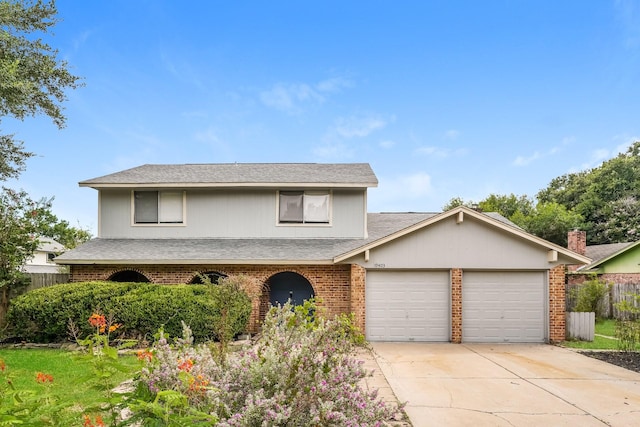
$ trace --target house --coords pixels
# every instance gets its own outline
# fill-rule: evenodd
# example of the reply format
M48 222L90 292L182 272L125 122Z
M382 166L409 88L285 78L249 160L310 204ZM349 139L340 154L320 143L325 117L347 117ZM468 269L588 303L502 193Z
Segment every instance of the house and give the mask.
M25 264L23 268L23 272L28 273L60 273L61 267L54 262L54 258L65 250L64 246L51 238L45 237L40 237L38 240L38 246L33 255Z
M565 264L586 264L589 258L529 234L499 216L460 207L441 213L367 213L367 191L379 184L369 164L188 164L184 165L145 165L78 183L98 190L98 237L58 257L55 261L70 267L72 281L105 280L146 281L156 283L197 283L199 272L214 277L242 274L255 278L255 286L247 290L254 300L249 330L256 331L270 305L290 298L295 304L315 295L329 315L354 312L356 322L370 341L533 342L559 341L565 338Z
M568 248L577 253L582 254L591 259L592 263L569 269L573 272L568 277L568 284L578 284L596 275L606 282L617 284L640 284L640 241L594 245L586 245L586 232L578 230L568 232Z

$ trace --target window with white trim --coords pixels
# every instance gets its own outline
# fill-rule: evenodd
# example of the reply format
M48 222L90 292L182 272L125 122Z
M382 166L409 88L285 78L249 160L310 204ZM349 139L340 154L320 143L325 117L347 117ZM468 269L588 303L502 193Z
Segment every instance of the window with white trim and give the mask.
M134 191L134 224L182 224L184 221L183 215L184 193L181 191Z
M330 221L330 194L326 192L283 191L279 192L279 224L328 224Z

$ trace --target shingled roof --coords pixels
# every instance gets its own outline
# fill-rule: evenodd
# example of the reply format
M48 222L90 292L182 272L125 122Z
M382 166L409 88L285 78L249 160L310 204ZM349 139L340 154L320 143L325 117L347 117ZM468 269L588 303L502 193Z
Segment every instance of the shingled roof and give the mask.
M378 181L369 164L362 163L329 164L307 163L234 163L230 164L148 164L96 178L81 181L78 185L95 188L116 187L267 187L277 186L279 187L303 185L307 187L354 187L361 188L377 186Z

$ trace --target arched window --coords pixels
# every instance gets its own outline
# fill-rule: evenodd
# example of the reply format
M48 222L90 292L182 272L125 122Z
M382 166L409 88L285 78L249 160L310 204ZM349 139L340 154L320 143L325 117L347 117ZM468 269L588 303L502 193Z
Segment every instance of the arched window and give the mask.
M132 270L122 270L124 271L117 272L111 275L108 279L108 281L119 282L126 282L145 283L149 283L150 281L146 276L139 272Z
M304 301L314 297L314 291L310 282L303 276L294 272L281 272L270 277L267 282L270 296L270 301L271 305L285 304L289 299L293 305L301 305Z

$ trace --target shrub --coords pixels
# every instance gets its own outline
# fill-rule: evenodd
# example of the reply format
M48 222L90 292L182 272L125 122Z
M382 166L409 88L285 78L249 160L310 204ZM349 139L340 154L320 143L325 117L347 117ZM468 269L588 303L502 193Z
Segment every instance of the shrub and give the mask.
M182 331L182 321L192 325L194 337L200 342L215 337L215 329L221 321L222 303L236 308L231 313L230 323L232 334L244 333L251 311L251 302L248 296L239 289L224 300L212 296L225 291L225 286L209 285L161 285L144 283L88 282L63 284L34 290L13 300L8 315L8 335L32 342L60 342L68 338L68 325L70 320L75 322L81 335L91 334L92 330L82 319L87 319L96 311L113 316L115 322L124 324L121 335L135 338L150 337L162 326L167 333L178 337Z
M594 279L585 282L577 288L573 288L572 291L576 299L576 304L573 311L580 312L594 312L598 319L602 317L603 310L602 305L606 296L608 295L611 285L594 278Z
M620 312L620 317L616 321L616 327L615 334L618 341L618 348L622 351L635 351L640 341L640 295L636 294L627 294L625 299L615 304L615 306Z
M138 402L132 405L136 420L144 420L145 425L180 425L187 408L198 414L207 413L219 420L219 426L276 425L308 425L341 426L380 425L401 410L395 405L390 405L377 398L377 392L364 391L359 384L364 377L371 374L364 370L361 362L353 358L354 342L360 339L347 317L330 320L316 314L316 307L311 301L294 308L289 304L271 309L266 317L260 337L251 348L231 355L224 366L218 365L208 346L192 346L188 328L184 339L171 346L163 335L152 350L149 364L142 370L138 385ZM188 404L172 408L158 404L158 397L170 393L176 402L180 396ZM167 424L158 423L159 419Z

